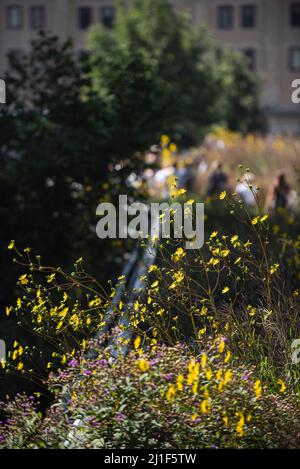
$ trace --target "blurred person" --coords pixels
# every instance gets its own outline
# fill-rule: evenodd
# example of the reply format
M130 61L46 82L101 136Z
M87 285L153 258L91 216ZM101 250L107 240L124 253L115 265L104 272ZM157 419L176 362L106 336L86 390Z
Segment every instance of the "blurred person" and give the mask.
M235 189L235 191L246 206L250 207L254 207L256 204L256 200L255 196L257 193L257 189L254 185L255 180L255 176L251 173L247 173L242 176L242 177L240 181L237 185Z
M286 175L281 171L275 179L273 186L270 191L267 198L266 203L266 207L270 210L276 210L280 208L288 208L290 204L290 199L294 191L291 191L291 188L286 179Z
M152 145L147 153L146 152L145 159L145 164L148 166L153 166L158 164L158 160L160 155L161 149L158 145Z
M156 191L163 199L167 199L169 196L169 182L171 177L176 175L175 174L175 169L173 165L169 165L165 167L164 167L156 172L153 178L153 182L156 189Z
M156 192L156 186L154 176L155 178L155 172L153 168L149 168L149 167L145 169L142 175L142 180L146 187L149 195L151 196L155 196Z
M200 161L198 165L198 172L201 174L205 174L207 172L208 168L208 166L205 160L204 159Z
M209 197L213 196L218 195L225 190L226 190L228 183L228 177L222 168L223 168L223 164L220 162L215 162L212 167L213 171L209 177L208 181L207 196Z
M190 192L191 191L193 190L195 178L195 174L194 174L192 162L188 161L185 165L184 161L174 162L174 174L176 178L177 176L177 185L178 189L184 189Z

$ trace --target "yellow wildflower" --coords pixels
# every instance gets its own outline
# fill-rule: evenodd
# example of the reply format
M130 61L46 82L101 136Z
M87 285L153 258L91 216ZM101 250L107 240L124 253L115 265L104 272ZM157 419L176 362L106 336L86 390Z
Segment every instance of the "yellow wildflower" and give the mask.
M249 315L249 316L253 316L251 317L255 316L256 312L256 308L252 307L254 306L248 305L247 308Z
M244 435L244 428L245 420L243 414L240 414L240 417L236 427L236 431L238 435L238 436L243 437Z
M218 349L219 353L223 353L225 349L225 340L222 338L219 344Z
M176 250L176 252L172 255L172 259L176 262L179 262L185 255L186 257L186 253L181 247Z
M179 189L172 191L172 197L178 197L186 193L187 192L186 189L180 188L182 189Z
M162 145L165 146L169 144L170 140L169 136L168 136L164 134L162 134L160 140Z
M196 395L198 391L198 381L197 381L195 382L194 383L192 389L193 394Z
M174 273L173 277L174 281L173 282L169 287L169 289L175 289L184 279L184 275L183 271L180 270L180 271Z
M210 412L211 407L208 399L204 398L206 399L203 399L200 406L202 414L206 414L206 413Z
M140 347L141 341L141 337L139 336L138 335L134 341L134 348L137 349Z
M146 359L142 358L141 358L138 363L139 367L141 371L145 372L149 370L150 366L149 362Z
M228 425L228 417L225 413L224 416L222 418L223 421L226 428Z
M228 384L231 381L232 377L232 372L231 370L227 370L225 373L224 378L224 385Z
M51 274L47 277L47 283L51 283L55 278L55 273Z
M253 386L255 392L256 398L259 399L261 397L262 391L261 381L260 380L256 380L254 384L254 388Z
M9 251L10 250L14 249L15 245L15 241L13 240L11 240L8 246Z
M180 391L184 390L183 389L184 376L181 374L180 373L177 377L176 381L177 387L178 390Z
M270 269L270 274L273 275L276 273L279 268L279 264L277 263L273 265L272 265Z
M210 381L212 379L213 373L211 369L212 368L207 368L205 371L206 378Z
M220 263L220 260L216 258L213 257L209 260L208 265L212 265L215 266Z
M167 401L169 401L173 398L175 397L176 393L174 386L171 384L168 389L166 393L166 397Z
M277 382L280 386L279 392L283 394L285 392L286 388L286 386L284 382L280 377Z
M27 277L27 274L25 274L19 277L19 282L20 280L21 285L25 285L28 284L29 281Z

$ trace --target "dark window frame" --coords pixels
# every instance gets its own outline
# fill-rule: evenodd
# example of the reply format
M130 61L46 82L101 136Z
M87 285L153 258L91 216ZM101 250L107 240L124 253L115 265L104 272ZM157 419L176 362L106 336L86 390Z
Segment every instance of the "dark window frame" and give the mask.
M257 5L255 4L249 4L251 3L247 4L241 5L240 10L240 24L241 28L246 29L252 29L256 28L257 24ZM249 8L253 11L253 15L252 16L253 22L250 24L246 24L246 20L245 9L246 9Z
M46 28L46 9L45 5L30 5L29 10L29 19L30 29L34 31L37 31L42 30ZM42 21L43 25L41 27L40 25L36 26L34 23L33 17L33 13L35 9L40 9L38 10L42 11Z
M296 51L298 51L300 57L300 46L293 46L289 48L288 58L288 62L289 70L293 72L300 72L300 61L299 63L299 67L294 67L293 62L293 53Z
M22 29L23 27L24 19L23 14L24 16L23 10L23 6L18 4L13 4L15 5L7 5L6 8L6 25L8 30L14 31L18 31ZM14 9L18 9L20 13L20 24L17 26L16 27L11 25L10 18L10 11Z
M254 72L257 68L257 49L253 47L247 47L242 49L241 50L241 51L249 63L249 69ZM251 57L249 56L252 55Z
M85 31L92 25L93 19L93 8L90 6L79 6L77 12L78 29L81 31ZM83 11L88 12L89 12L89 19L86 23L86 25L83 25L84 21L82 23L82 19L81 14Z
M100 17L100 21L102 25L109 29L111 29L114 27L116 11L115 7L110 5L104 6L106 5L102 6L101 5L99 12ZM113 13L111 16L112 19L110 23L108 24L105 23L105 14L104 16L105 10L109 10L113 12Z
M290 5L290 26L293 27L300 27L300 3L299 1L297 2L291 2ZM295 22L295 18L293 14L293 8L295 8L295 7L299 9L297 16L298 17L297 22Z
M218 29L223 30L230 30L234 29L234 22L235 24L234 17L234 5L226 4L222 4L224 5L218 5L217 8L217 23ZM229 25L224 25L222 15L222 11L223 11L226 10L230 12L230 17L231 21Z

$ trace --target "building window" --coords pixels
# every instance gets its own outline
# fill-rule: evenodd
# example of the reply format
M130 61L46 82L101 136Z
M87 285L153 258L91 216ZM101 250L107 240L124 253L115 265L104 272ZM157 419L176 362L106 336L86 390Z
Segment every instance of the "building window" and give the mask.
M33 6L31 7L30 8L30 26L32 30L41 30L45 28L45 22L46 17L45 12L45 8L42 6Z
M233 11L234 11L232 6L219 6L218 9L218 25L220 29L232 29L233 27Z
M290 5L290 23L292 27L300 27L300 2L295 2Z
M241 6L241 27L246 28L254 28L256 25L256 6L252 5L245 5Z
M298 72L300 71L300 47L292 47L289 52L289 67L291 71Z
M22 25L22 7L19 5L12 5L7 7L6 12L7 25L8 29L15 30L21 29Z
M246 48L248 49L243 49L242 52L247 60L249 67L250 70L254 71L256 68L256 50L251 48Z
M222 60L223 56L223 49L221 47L217 47L219 48L216 48L215 55L216 61L219 62Z
M102 7L100 10L100 19L103 25L108 28L111 29L112 29L114 25L115 15L115 8L113 7Z
M88 29L92 22L92 9L89 7L80 7L78 10L78 17L79 25L79 29L84 30Z

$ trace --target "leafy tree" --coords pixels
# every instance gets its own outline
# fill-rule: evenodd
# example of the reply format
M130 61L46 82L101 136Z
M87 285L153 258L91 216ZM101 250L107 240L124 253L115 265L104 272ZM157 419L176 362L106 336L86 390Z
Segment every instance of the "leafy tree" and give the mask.
M6 339L8 346L10 341L25 334L17 327L16 322L5 315L5 306L11 302L16 276L21 271L11 266L11 257L5 249L11 239L15 239L17 247L24 248L29 245L34 252L42 255L46 262L69 265L81 255L90 260L89 265L99 278L111 275L108 266L113 267L111 251L96 236L94 228L97 221L95 213L99 198L104 192L103 185L106 179L108 165L111 159L110 147L111 139L109 112L103 101L93 94L87 77L88 63L75 58L71 42L61 43L57 37L41 34L33 42L29 52L18 57L10 56L8 73L5 79L7 86L7 105L0 108L1 141L0 146L0 218L0 243L4 248L0 260L3 276L0 297L1 314L0 319L1 338ZM13 393L13 385L5 383Z
M19 247L29 246L50 262L68 265L83 254L88 257L100 276L106 272L100 265L100 259L105 262L103 248L93 229L97 221L95 212L106 176L106 169L110 160L109 146L110 140L108 112L102 103L88 91L89 83L85 76L86 64L75 59L70 42L61 43L54 36L42 35L33 40L31 51L19 57L11 56L9 69L6 77L7 91L7 106L1 106L0 115L1 136L0 149L0 216L2 221L0 227L0 244L5 247L14 238ZM2 281L0 303L2 311L10 301L16 273L12 268L10 258L5 251L0 259L2 272L7 272Z
M123 123L129 121L131 125L125 125L126 135L140 147L144 140L147 144L162 132L170 132L178 139L182 138L188 143L196 134L201 135L210 124L220 120L223 116L221 103L222 97L218 92L221 85L221 78L215 57L214 45L203 28L192 29L187 19L175 12L169 4L162 0L135 0L129 12L119 2L115 29L111 32L102 27L93 28L89 36L88 46L91 52L92 64L92 77L94 88L102 97L108 96L116 117L116 128L123 128ZM132 66L133 62L139 65L139 73Z
M88 92L88 81L85 77L83 64L74 59L70 42L61 44L56 37L42 35L33 41L32 48L29 53L17 58L11 56L9 72L6 78L8 99L8 106L1 108L0 122L3 132L0 149L0 191L2 202L0 210L2 218L7 222L1 231L2 242L6 242L9 238L14 238L22 245L30 243L36 250L49 254L58 261L69 258L73 254L74 238L87 211L94 214L102 182L105 178L105 172L109 159L108 146L110 137L105 106ZM83 231L79 237L84 238ZM88 232L88 225L84 230Z
M234 53L224 49L221 55L220 65L222 70L224 91L226 98L226 124L231 130L246 133L250 131L263 130L265 125L259 107L259 79L250 69L246 59L241 53Z

